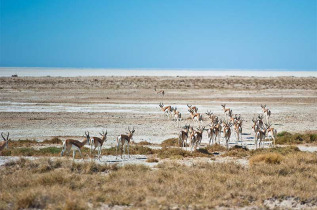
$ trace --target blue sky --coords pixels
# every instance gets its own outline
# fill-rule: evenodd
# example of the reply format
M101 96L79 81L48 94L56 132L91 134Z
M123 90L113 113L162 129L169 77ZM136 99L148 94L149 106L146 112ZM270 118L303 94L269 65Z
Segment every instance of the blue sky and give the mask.
M317 9L316 0L176 0L36 0L1 0L1 18L0 67L72 67L95 68L161 68L214 69L272 69L295 70L317 70Z

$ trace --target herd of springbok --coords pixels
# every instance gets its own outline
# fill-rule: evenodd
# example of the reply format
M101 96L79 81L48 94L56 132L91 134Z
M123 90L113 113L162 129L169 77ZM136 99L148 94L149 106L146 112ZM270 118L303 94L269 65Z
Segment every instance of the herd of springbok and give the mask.
M207 131L209 141L209 145L223 142L228 150L231 134L234 133L236 137L236 142L242 142L242 130L243 120L239 114L233 114L232 109L226 108L226 104L221 104L224 114L223 118L218 117L212 112L207 110L206 114L209 122L207 125L203 126L203 114L198 112L198 107L187 104L190 119L193 120L193 124L197 126L196 129L189 124L185 124L179 133L178 140L178 146L183 147L190 146L191 151L195 150L200 146L203 136L203 132ZM85 132L85 139L82 141L72 139L68 139L63 142L61 156L68 154L73 150L73 161L75 156L77 150L82 158L83 158L81 151L84 145L90 145L90 155L92 155L97 148L97 157L100 161L101 155L101 150L104 143L107 139L107 131L100 133L100 137L90 137L89 132ZM255 148L261 147L263 141L267 137L273 140L273 144L275 147L275 140L277 132L269 123L269 119L271 115L271 111L265 105L261 105L263 113L252 119L253 124L252 128L254 132ZM118 156L118 150L121 150L121 158L127 148L128 153L128 157L130 157L129 146L135 130L128 128L129 133L118 135L116 139L116 159ZM177 107L165 106L162 102L158 105L168 119L171 118L177 122L177 127L181 128L182 115ZM6 148L8 148L9 136L9 132L5 137L4 133L0 133L4 141L0 143L0 153ZM162 94L164 97L164 91L159 91L158 94ZM263 120L264 116L266 120L265 124Z
M178 143L182 148L189 144L191 152L201 144L203 131L207 131L209 141L209 145L214 144L221 144L222 139L228 150L231 135L233 132L236 138L236 142L242 142L242 130L243 120L240 114L233 114L232 109L226 108L226 104L221 104L224 114L224 119L217 116L212 112L207 110L206 114L210 123L202 127L203 119L203 114L198 112L198 107L187 104L189 114L191 119L194 125L200 123L200 124L196 129L192 126L186 124L179 133L178 139ZM271 111L265 105L261 105L263 113L252 119L253 124L252 128L254 132L255 148L261 147L266 137L273 140L273 144L275 147L275 140L277 132L271 125L269 122L269 119L271 115ZM169 119L171 118L177 122L177 127L181 127L179 122L182 121L182 117L181 113L177 109L177 107L168 106L164 106L164 104L160 102L159 107L163 112L165 116ZM264 116L266 120L265 124L263 120Z

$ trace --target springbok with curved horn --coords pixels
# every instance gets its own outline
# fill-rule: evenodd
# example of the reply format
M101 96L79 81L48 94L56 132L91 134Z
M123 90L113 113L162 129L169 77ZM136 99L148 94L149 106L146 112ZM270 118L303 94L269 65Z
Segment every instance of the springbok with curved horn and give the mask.
M176 107L174 108L173 109L174 115L174 119L175 119L177 123L177 127L180 127L180 122L182 119L181 114L177 109L177 107Z
M185 130L181 130L179 134L178 143L179 146L181 142L181 146L184 147L185 147L185 140L187 145L187 140L189 135L189 131L190 125L186 125L182 128Z
M240 142L240 136L242 139L242 120L239 120L235 119L233 123L233 128L234 126L235 135L238 143L239 140Z
M268 137L269 138L273 139L273 144L275 148L276 144L275 140L277 136L277 130L275 128L271 127L271 124L266 124L266 133Z
M258 146L259 146L260 149L261 147L262 142L265 138L266 130L266 128L261 128L257 125L255 126L258 126L257 130L258 130L256 134L255 145L257 150Z
M165 113L169 120L171 114L174 109L175 108L173 108L170 106L165 106L165 108L163 103L160 103L159 106L164 113Z
M266 123L269 123L269 119L271 115L271 111L267 108L266 109L266 104L262 105L261 103L261 107L264 115L266 119Z
M190 136L190 140L191 150L192 153L193 149L194 147L196 151L197 148L200 144L202 140L202 135L205 128L206 127L199 127L196 132L195 130Z
M231 128L229 128L233 125L232 124L227 122L223 122L224 136L226 144L226 148L229 149L229 143L231 135Z
M105 132L99 133L102 137L103 138L95 137L91 137L91 141L90 154L92 154L96 149L97 147L98 151L98 155L97 156L100 161L101 153L101 149L103 144L107 139L107 131Z
M188 111L193 110L194 113L197 113L198 112L198 108L195 106L193 106L189 104L187 104L188 107Z
M116 154L116 158L117 160L118 152L120 146L121 144L121 160L122 158L123 152L125 155L125 150L127 147L128 153L128 158L130 158L129 149L129 145L135 131L134 126L132 130L133 131L131 131L128 126L128 129L129 133L127 134L122 134L117 137L117 141Z
M162 95L163 98L165 94L165 91L163 90L157 90L155 86L154 90L156 93L157 94Z
M63 144L61 155L62 157L66 151L67 152L67 156L72 149L73 152L73 162L75 157L76 151L79 151L81 158L84 159L81 152L81 148L85 145L88 144L89 146L90 142L90 139L89 132L85 132L85 137L86 137L82 142L77 140L69 139L65 140Z
M4 141L0 143L0 153L2 153L2 149L3 151L5 147L7 150L8 146L9 136L9 132L8 132L6 137L5 137L3 132L2 131L1 135Z

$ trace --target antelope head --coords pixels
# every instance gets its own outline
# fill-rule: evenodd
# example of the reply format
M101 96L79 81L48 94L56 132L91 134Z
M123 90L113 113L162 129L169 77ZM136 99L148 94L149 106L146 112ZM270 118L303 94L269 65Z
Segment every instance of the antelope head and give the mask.
M107 134L107 129L106 132L102 131L102 133L98 133L106 140Z
M164 105L162 105L164 104L160 102L159 107L163 108Z
M226 105L227 104L221 104L221 105L225 110Z
M87 142L90 146L90 136L88 131L85 131L85 135L83 135L87 138Z
M8 132L6 137L5 137L3 132L2 131L1 135L3 139L6 143L6 148L8 148L9 136L9 132Z

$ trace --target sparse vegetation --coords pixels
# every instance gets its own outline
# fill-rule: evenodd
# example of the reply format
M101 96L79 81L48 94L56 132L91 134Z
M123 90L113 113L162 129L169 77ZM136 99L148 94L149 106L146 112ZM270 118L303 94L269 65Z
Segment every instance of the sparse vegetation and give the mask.
M164 140L161 144L162 147L175 146L180 146L176 144L178 144L178 138L171 138L169 139Z
M300 134L298 133L292 134L288 132L284 131L277 134L276 144L295 144L312 143L317 143L317 134L315 133L310 133Z
M266 153L264 154L260 154L252 156L249 161L250 163L250 165L255 165L253 164L264 162L264 163L273 164L280 164L283 158L283 156L278 153Z
M204 163L187 166L175 163L171 161L160 165L157 169L153 170L143 165L128 165L121 167L114 165L100 165L93 163L74 163L70 161L45 159L31 161L23 159L7 163L5 167L0 167L0 186L1 190L0 209L43 208L74 208L79 209L96 208L106 204L110 206L118 205L125 206L132 206L136 208L170 208L174 207L183 208L207 208L226 207L224 208L251 206L264 207L263 201L272 198L283 199L287 196L292 196L300 202L312 205L317 205L316 193L317 189L316 181L317 177L317 155L309 153L299 152L294 154L289 153L279 160L279 164L273 164L269 161L258 161L249 168L234 163ZM279 153L272 153L278 157ZM271 152L268 156L272 156Z

